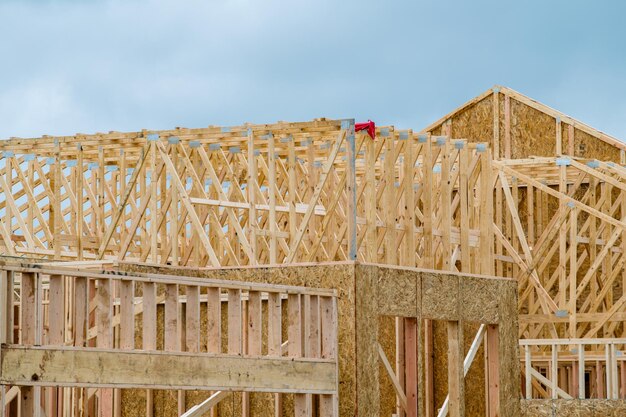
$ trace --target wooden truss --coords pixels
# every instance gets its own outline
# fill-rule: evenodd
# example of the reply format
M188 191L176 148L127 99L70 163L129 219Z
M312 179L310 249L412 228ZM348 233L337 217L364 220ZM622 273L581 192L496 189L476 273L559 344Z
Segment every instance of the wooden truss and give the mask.
M317 120L312 122L147 132L1 141L0 245L5 254L64 260L128 260L186 266L213 267L352 260L512 277L519 282L520 333L521 337L622 337L626 310L624 259L626 218L626 170L618 164L565 156L493 161L488 145L380 127L375 140L355 129L352 121Z

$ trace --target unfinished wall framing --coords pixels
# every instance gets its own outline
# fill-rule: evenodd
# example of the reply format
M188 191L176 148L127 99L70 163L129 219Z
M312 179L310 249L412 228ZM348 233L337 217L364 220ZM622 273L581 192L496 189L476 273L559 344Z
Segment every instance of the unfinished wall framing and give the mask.
M291 395L293 413L313 412L321 416L338 416L337 291L294 286L193 278L168 275L117 274L111 271L83 272L66 268L49 268L32 265L2 267L3 308L16 313L3 319L0 353L0 379L4 402L9 404L17 396L21 417L41 415L52 416L98 416L164 415L168 408L162 401L172 394L177 415L199 416L220 407L221 415L232 415L234 411L225 400L240 391L238 405L256 415L282 395Z
M42 390L49 416L56 415L52 408L77 406L74 387L87 388L82 395L95 399L104 415L145 415L148 398L144 391L130 399L121 390L107 391L110 387L125 388L232 390L250 389L253 395L236 394L237 408L229 400L220 403L218 416L229 416L247 411L254 415L274 416L279 403L285 413L298 413L298 407L322 406L327 395L330 409L320 408L319 415L332 415L333 400L341 415L379 416L380 404L379 380L393 375L379 375L379 364L389 361L380 345L393 345L395 340L379 339L375 324L379 315L401 316L415 336L400 345L406 356L402 387L398 392L403 413L412 417L425 408L427 399L421 391L428 385L424 361L422 319L444 320L449 328L450 349L447 367L437 371L455 375L456 380L438 373L434 382L448 386L450 415L461 415L466 396L477 395L470 390L465 394L463 378L464 345L463 322L471 319L493 330L478 336L494 346L485 365L493 379L493 389L488 392L495 414L515 416L519 414L519 369L517 357L516 286L513 280L351 263L319 265L297 265L267 268L187 269L188 273L202 278L157 274L185 270L172 267L163 269L132 263L109 267L107 271L80 272L76 270L29 265L4 267L3 279L16 285L20 310L8 327L20 322L18 339L0 349L0 382L21 388L22 407L28 405L30 390ZM187 391L188 395L173 395L167 408L154 407L154 416L170 415L168 409L178 415L211 397ZM213 387L221 373L198 372L198 385L191 386L197 370L213 359L235 368L247 360L245 379L227 373L228 379ZM287 329L273 337L272 300L283 303L283 314L288 314ZM76 360L107 364L106 369L73 367L66 361L69 354ZM153 355L172 362L169 374L149 361ZM297 393L284 402L260 392ZM228 312L224 321L219 321L210 313L219 305ZM255 369L265 372L270 365L276 377L257 379ZM39 287L39 301L26 298L31 284ZM291 358L278 365L273 345ZM256 337L261 341L258 360L250 350ZM215 288L221 288L223 301L211 300ZM76 292L77 284L87 292L93 287L93 298ZM296 314L297 306L307 312L322 311L322 315ZM31 313L40 321L33 327L25 317ZM181 367L183 361L196 360L195 368ZM328 318L324 317L326 298L332 307ZM196 319L201 310L207 314L209 322ZM109 330L107 347L103 346L103 329ZM143 362L150 373L136 372ZM132 356L134 371L125 370ZM28 346L31 335L40 346ZM324 286L334 290L316 290L312 286ZM338 356L339 396L336 391ZM87 322L91 310L96 323ZM220 322L224 326L223 335L218 334ZM50 346L59 343L76 347ZM95 339L95 347L89 347L89 341ZM189 356L178 352L199 352ZM223 342L211 345L220 336ZM288 295L271 298L273 293ZM146 322L146 311L153 321ZM6 280L21 274L21 279ZM299 346L302 335L306 344ZM340 296L335 304L334 293Z

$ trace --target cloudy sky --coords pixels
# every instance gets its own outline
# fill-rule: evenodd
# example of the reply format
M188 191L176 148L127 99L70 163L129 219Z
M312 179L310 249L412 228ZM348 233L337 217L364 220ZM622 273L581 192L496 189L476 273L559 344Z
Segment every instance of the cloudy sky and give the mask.
M212 0L0 0L0 138L83 133L114 130L160 129L180 126L233 125L248 122L300 121L319 117L368 119L405 128L421 128L495 84L506 85L626 141L626 3L620 0L434 1L342 1Z

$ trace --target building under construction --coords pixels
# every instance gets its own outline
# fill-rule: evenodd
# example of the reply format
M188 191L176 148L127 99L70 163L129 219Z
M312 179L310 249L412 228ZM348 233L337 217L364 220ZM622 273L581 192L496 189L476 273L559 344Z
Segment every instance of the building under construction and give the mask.
M0 140L0 417L333 416L437 417L608 416L626 414L626 144L506 87L494 87L422 130L399 130L391 126L356 125L352 119L135 132Z

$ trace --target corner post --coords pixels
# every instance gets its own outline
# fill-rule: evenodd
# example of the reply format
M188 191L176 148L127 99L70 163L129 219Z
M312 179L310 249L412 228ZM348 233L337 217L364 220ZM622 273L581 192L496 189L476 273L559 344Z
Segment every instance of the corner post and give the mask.
M356 155L355 132L355 124L354 119L347 119L342 121L341 126L342 130L347 130L346 139L347 137L347 153L346 157L347 161L347 194L348 198L347 211L348 216L347 220L348 236L348 246L349 260L353 261L357 259L357 236L356 213L357 198L356 197Z

